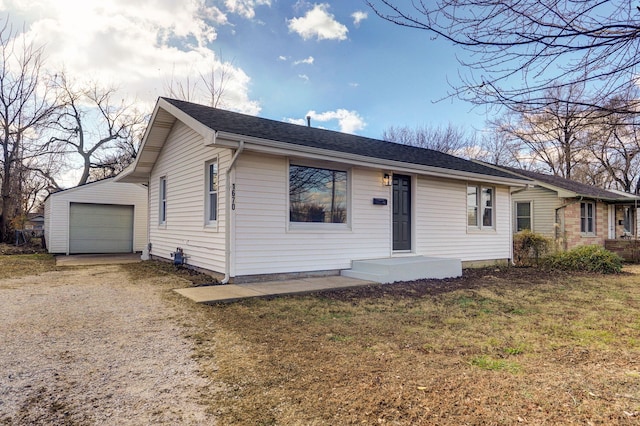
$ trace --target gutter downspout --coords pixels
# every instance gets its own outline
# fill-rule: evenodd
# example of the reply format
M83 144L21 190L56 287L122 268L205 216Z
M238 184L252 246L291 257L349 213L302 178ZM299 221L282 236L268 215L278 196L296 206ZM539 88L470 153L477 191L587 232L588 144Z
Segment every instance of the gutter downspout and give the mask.
M230 181L231 173L239 156L244 148L244 141L240 139L239 145L231 160L230 164L225 173L225 249L225 275L220 284L228 284L230 277L230 269L231 249L230 245L231 241L231 234L230 236L231 228L231 183Z

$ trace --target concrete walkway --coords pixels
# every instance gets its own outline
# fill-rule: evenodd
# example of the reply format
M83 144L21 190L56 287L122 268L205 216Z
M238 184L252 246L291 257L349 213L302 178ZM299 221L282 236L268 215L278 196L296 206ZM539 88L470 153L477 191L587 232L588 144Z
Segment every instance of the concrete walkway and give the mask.
M198 303L210 303L227 302L247 298L305 293L326 290L363 286L373 284L374 282L341 276L329 276L325 277L317 277L291 280L244 284L233 284L197 287L193 287L173 290L181 295L190 299Z
M75 266L98 265L120 264L141 262L141 257L140 253L129 253L127 254L88 254L78 255L56 256L56 266Z

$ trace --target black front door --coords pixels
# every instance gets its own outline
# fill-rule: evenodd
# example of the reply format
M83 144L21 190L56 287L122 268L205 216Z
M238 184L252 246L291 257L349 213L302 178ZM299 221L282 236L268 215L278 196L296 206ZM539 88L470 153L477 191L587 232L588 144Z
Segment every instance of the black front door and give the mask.
M393 174L393 250L411 250L411 176Z

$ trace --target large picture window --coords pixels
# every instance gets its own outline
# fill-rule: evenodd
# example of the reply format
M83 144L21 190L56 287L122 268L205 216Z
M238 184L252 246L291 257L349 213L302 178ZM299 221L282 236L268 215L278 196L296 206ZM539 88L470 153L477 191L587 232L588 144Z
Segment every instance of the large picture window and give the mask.
M486 187L470 185L467 188L467 223L469 227L481 229L486 228L493 228L494 224L494 189L490 187Z
M218 192L218 165L216 160L206 163L206 184L205 207L205 223L210 224L217 220Z
M586 234L595 234L595 207L594 203L590 202L581 202L580 205L580 213L581 217L580 221L581 227L581 233Z
M290 222L347 223L347 172L345 171L297 165L292 164L289 168L289 192Z

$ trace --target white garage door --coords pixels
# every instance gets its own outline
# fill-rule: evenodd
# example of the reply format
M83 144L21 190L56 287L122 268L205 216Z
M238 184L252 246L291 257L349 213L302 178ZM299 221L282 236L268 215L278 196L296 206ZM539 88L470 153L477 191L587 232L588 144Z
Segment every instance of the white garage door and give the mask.
M69 243L69 253L131 253L133 249L133 228L134 206L128 205L117 205L70 203Z

